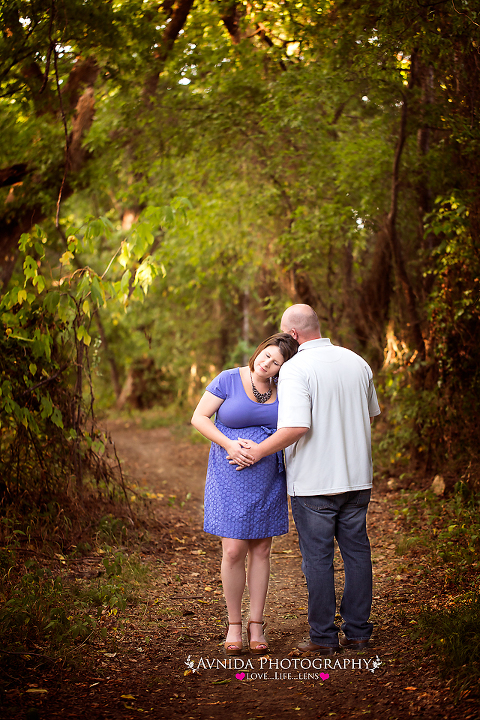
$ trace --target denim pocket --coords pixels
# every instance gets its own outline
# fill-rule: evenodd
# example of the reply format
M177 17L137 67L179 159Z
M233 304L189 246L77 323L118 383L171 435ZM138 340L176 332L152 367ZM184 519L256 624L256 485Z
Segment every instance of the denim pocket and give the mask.
M311 509L315 511L319 511L327 509L336 510L337 508L337 503L332 498L336 496L323 496L320 495L316 496L308 496L308 498L302 499L302 503L304 507Z
M355 500L355 504L359 506L365 506L369 504L371 496L371 489L365 489L359 491Z

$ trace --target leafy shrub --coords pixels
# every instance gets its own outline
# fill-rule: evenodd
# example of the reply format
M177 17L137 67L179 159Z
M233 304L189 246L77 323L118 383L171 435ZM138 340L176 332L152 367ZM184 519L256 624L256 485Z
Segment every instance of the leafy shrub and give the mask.
M124 520L121 518L115 517L111 514L102 517L99 522L99 530L97 536L98 540L112 543L121 542L125 540L127 533L127 529Z
M395 513L397 518L402 519L409 536L415 538L417 544L428 548L436 560L446 564L450 563L456 574L457 580L461 578L463 571L476 566L480 550L480 517L479 513L480 495L471 490L466 482L458 481L452 494L449 498L439 498L431 491L403 492ZM406 550L409 543L403 541Z
M476 236L466 205L453 197L437 199L436 208L426 219L425 230L430 238L435 237L435 246L428 259L429 266L425 273L426 284L430 291L425 307L425 325L429 330L426 339L426 357L422 359L391 333L387 334L388 348L385 365L380 375L380 393L386 413L386 430L377 443L380 455L391 471L412 464L424 472L448 466L455 472L466 466L471 468L471 481L480 489L480 455L478 441L478 418L480 414L480 367L477 360L480 323L480 258Z
M83 396L79 394L75 357L79 355L83 341L75 341L65 330L65 323L60 322L56 313L49 310L51 303L42 303L32 297L30 304L13 302L20 293L16 287L12 293L7 293L0 303L0 348L0 501L9 502L20 496L29 497L28 505L37 504L40 498L51 498L59 494L68 494L71 488L82 484L85 469L102 480L109 476L108 470L101 457L105 449L105 438L91 427L86 427L89 411L85 409Z
M427 607L423 609L418 618L418 624L415 633L417 637L423 637L425 648L433 650L440 659L440 670L448 670L449 675L455 670L454 686L463 693L471 689L478 688L477 682L480 669L480 596L475 594L468 594L456 600L455 606L440 610Z
M107 629L100 624L103 617L115 616L130 604L137 603L137 578L145 573L143 566L119 553L104 558L105 575L82 583L69 582L54 574L47 568L40 567L35 561L27 561L23 570L15 566L15 553L3 551L0 555L0 597L2 601L0 612L0 635L7 647L21 645L27 650L33 647L45 647L54 652L63 653L73 651L77 644L99 636L106 637Z
M84 476L93 475L99 485L113 479L110 467L103 459L105 440L96 430L93 411L94 401L90 369L90 351L98 345L91 330L92 320L106 306L124 311L130 302L143 300L161 265L148 252L160 225L173 223L176 210L183 213L188 201L178 197L175 207L147 207L141 219L107 260L106 268L98 271L80 263L79 254L86 252L93 255L99 239L114 238L118 244L116 229L107 218L87 218L83 226L65 236L61 256L55 249L58 242L51 242L42 228L36 226L31 233L22 235L19 245L24 264L0 299L0 503L27 496L31 506L42 496L52 497L57 493L69 494L73 485L78 492L84 481ZM160 377L157 392L170 393L170 378Z
M89 615L82 606L73 606L73 614L67 615L69 591L59 577L54 577L49 570L37 566L32 561L27 564L27 572L20 577L17 583L4 590L8 593L0 611L0 633L5 643L20 643L26 647L45 642L56 649L75 640L84 640L95 629L97 624L94 618Z
M413 634L417 638L422 638L426 648L434 651L438 657L441 669L455 670L453 685L462 693L469 693L477 682L480 665L480 597L478 593L478 579L480 543L480 518L479 514L480 496L465 482L460 481L455 485L453 494L445 499L437 497L432 491L411 493L403 492L396 514L403 521L405 536L400 539L397 550L402 553L417 552L419 548L430 557L424 564L426 573L432 567L442 568L444 573L444 588L455 589L456 597L441 593L443 607L425 606L418 617Z

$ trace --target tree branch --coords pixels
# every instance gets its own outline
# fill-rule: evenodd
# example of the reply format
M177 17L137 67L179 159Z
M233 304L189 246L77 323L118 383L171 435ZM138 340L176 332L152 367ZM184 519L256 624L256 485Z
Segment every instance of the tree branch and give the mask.
M6 168L0 169L0 187L7 187L15 184L22 181L29 173L28 166L26 163L18 163Z
M156 56L155 66L155 70L150 74L145 83L143 94L147 102L155 94L160 73L177 37L184 26L195 0L178 0L163 34L159 49Z
M66 370L70 365L70 363L66 363L54 374L46 378L41 381L30 387L21 394L21 398L31 393L35 390L44 385L54 380Z

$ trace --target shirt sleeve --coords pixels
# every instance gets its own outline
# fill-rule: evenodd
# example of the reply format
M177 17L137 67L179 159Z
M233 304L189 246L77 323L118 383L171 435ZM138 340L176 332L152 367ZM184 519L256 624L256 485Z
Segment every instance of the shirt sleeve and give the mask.
M212 380L206 388L207 391L219 398L225 400L227 396L227 386L228 374L225 370Z
M310 428L312 423L312 408L311 395L305 377L302 377L303 374L291 368L282 368L280 372L278 387L279 408L277 429L288 427L305 427Z
M375 388L373 381L373 378L370 378L369 386L368 391L368 400L369 416L374 417L382 413L381 412L378 401Z

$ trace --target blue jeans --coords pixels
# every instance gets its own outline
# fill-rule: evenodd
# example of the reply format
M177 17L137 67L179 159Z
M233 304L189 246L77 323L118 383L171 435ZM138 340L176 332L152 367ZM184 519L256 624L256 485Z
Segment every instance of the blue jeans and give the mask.
M303 560L302 565L308 588L308 616L311 640L317 644L336 647L338 643L338 628L335 624L336 605L333 562L334 554L334 538L336 538L343 558L345 573L345 583L340 613L344 621L341 628L348 640L362 640L370 638L374 626L369 622L372 600L372 570L370 545L366 529L366 516L371 493L370 489L325 496L291 496L292 511L299 537L299 544Z

